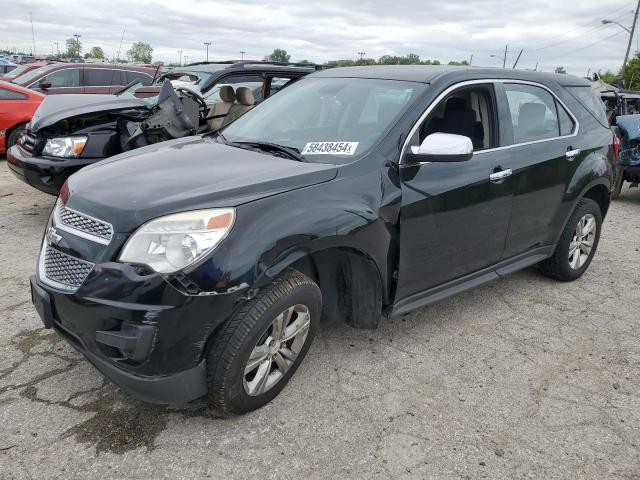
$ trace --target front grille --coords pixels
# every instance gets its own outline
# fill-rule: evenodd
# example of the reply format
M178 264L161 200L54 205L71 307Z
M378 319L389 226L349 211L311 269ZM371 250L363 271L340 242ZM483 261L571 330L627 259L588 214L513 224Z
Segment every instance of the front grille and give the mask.
M75 290L80 287L93 268L94 264L76 258L63 253L50 246L45 243L42 250L40 262L41 268L40 276L43 281L55 287L67 290Z
M96 219L75 211L68 208L59 201L56 208L55 222L57 226L65 226L77 232L83 233L91 239L97 240L100 243L107 243L111 240L113 233L113 229L111 225L105 222Z
M36 148L37 140L36 136L29 132L25 132L18 138L18 143L23 150L29 154L33 154Z

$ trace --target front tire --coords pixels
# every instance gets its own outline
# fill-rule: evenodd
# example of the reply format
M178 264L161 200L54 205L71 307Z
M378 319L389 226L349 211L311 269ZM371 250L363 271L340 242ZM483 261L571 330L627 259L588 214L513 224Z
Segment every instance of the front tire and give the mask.
M6 148L7 150L16 144L17 144L18 140L20 136L25 130L25 125L19 125L13 129L7 138L6 143Z
M586 272L596 252L600 236L602 224L602 215L599 205L591 199L584 198L579 201L562 234L552 257L543 261L538 264L540 271L545 275L560 281L567 282L577 280Z
M210 347L207 359L208 398L212 406L223 414L241 414L260 408L275 398L285 386L305 356L319 327L322 305L320 288L309 278L297 271L288 269L244 305L222 328Z

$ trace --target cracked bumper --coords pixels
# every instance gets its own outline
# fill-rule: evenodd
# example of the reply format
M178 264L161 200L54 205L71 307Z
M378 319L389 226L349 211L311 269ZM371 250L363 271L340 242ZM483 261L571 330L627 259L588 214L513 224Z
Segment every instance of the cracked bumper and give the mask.
M126 283L132 296L121 296L118 302L101 298L89 279L78 292L71 294L59 291L41 283L35 275L30 278L33 303L46 328L52 328L81 353L106 377L130 395L150 403L163 404L185 403L207 394L205 350L208 341L217 328L231 313L237 300L236 296L228 295L205 297L191 297L180 294L159 276L155 279L147 277L138 285L125 275L120 281ZM141 342L145 359L140 359L135 342L131 343L131 331L148 329L152 325L155 330L152 342ZM123 339L122 348L117 348L104 339L119 336ZM112 292L121 292L124 285L114 280ZM149 320L148 310L154 303L157 308L153 320ZM127 344L133 345L134 351L130 356L125 348Z

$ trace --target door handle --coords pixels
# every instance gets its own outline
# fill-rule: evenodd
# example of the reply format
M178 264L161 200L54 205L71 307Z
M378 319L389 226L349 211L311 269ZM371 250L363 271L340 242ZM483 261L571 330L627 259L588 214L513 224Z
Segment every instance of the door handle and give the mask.
M580 156L581 150L579 149L573 149L570 146L566 153L566 157L569 161L573 161L579 154Z
M500 183L506 178L512 175L513 173L512 169L505 169L498 172L492 173L489 178L491 182L496 183Z

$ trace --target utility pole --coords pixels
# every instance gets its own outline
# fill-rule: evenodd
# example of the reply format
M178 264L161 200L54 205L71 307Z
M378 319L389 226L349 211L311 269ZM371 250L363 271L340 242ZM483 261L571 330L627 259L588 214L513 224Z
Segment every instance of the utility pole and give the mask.
M209 59L208 52L209 47L212 43L209 41L205 42L204 41L204 45L206 46L206 60L208 63Z
M366 52L360 51L362 52L357 52L359 56L360 54L360 61L362 61L364 56L365 54L366 56Z
M474 55L472 54L471 54L469 62L469 65L472 66L473 62Z
M182 55L183 51L182 50L178 50L177 53L179 53L179 66L182 66Z
M635 31L638 18L638 15L640 11L640 0L639 0L635 12L634 19L630 34L630 36L627 48L623 65L622 70L622 77L624 81L625 72L632 43ZM631 85L627 86L630 87Z
M33 54L35 57L36 53L35 36L33 22L32 12L29 12L31 25L32 35Z
M59 51L59 42L54 42L54 43L56 46L56 55L59 57L60 56Z
M245 56L246 51L242 51L238 52L241 54L241 60L245 59L244 58L244 54Z

